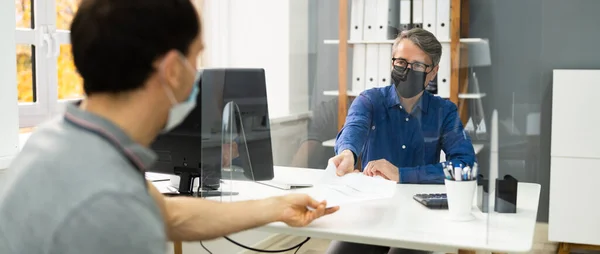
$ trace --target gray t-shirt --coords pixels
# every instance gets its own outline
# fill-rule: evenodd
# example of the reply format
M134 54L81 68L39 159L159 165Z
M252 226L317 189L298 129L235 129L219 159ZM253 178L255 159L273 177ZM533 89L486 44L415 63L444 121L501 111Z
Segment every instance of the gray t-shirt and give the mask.
M156 156L151 150L134 142L118 127L104 119L78 109L77 105L68 105L65 115L40 127L33 133L20 153L10 166L5 180L0 188L0 254L51 254L108 253L149 254L166 252L166 237L164 223L158 207L147 191L143 173L137 168L148 169L156 160ZM105 133L117 146L87 129ZM123 147L125 152L119 151L118 146Z

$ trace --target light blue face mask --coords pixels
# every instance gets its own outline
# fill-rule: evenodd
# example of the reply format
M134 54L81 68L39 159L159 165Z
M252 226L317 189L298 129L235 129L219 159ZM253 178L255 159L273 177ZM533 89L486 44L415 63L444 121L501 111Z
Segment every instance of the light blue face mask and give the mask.
M168 86L164 85L167 95L171 101L172 105L170 109L167 122L164 127L162 131L164 133L169 131L181 124L188 115L196 106L197 97L199 92L198 82L201 76L191 65L187 59L181 54L181 58L185 65L195 77L192 90L186 100L182 102L177 102L174 95L172 91Z

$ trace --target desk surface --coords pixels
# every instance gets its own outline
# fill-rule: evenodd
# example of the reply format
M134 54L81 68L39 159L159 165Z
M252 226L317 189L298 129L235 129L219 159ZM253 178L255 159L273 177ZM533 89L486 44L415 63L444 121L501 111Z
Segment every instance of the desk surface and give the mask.
M540 184L519 183L517 206L517 214L482 213L474 206L473 210L476 220L468 222L454 222L446 219L447 210L431 210L414 201L411 196L418 193L428 193L445 192L445 185L419 185L399 184L395 198L343 205L338 212L320 219L303 228L291 228L282 223L273 223L257 229L268 232L371 244L438 251L455 251L459 249L482 250L497 252L528 252L532 246L540 192ZM250 182L233 181L222 188L226 190L240 191L240 195L219 198L223 201L235 201L262 198L294 192L301 192L303 189L288 191ZM314 183L325 171L320 170L297 168L275 167L275 179L280 181Z

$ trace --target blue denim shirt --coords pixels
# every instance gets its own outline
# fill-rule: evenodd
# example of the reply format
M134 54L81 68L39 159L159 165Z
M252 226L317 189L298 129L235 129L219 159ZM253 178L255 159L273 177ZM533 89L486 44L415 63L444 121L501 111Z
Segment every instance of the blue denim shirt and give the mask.
M360 157L363 170L369 161L385 159L400 169L400 183L443 183L445 177L439 162L441 149L446 153L446 161L451 161L453 165L472 166L476 160L474 150L469 136L465 133L455 104L449 101L433 95L425 91L409 115L402 107L394 86L390 86L366 90L355 99L350 108L344 126L337 136L335 150L337 154L347 149L352 151L355 155Z

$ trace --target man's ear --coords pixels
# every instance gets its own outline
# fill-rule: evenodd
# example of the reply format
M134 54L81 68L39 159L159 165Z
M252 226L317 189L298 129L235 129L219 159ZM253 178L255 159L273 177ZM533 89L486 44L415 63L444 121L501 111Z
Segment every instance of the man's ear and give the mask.
M431 73L430 74L431 76L432 74L431 79L435 78L435 77L437 74L439 69L439 65L436 65L433 69Z
M181 70L181 62L179 54L174 50L170 50L172 51L167 52L160 63L159 70L161 78L166 85L170 86L173 91L179 91L180 82L179 78Z

